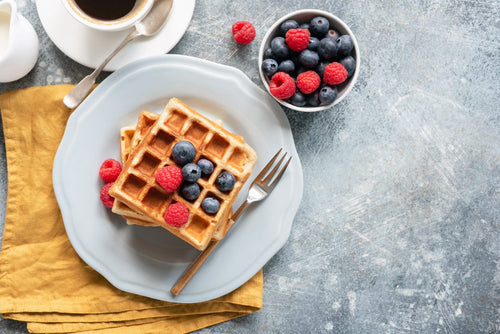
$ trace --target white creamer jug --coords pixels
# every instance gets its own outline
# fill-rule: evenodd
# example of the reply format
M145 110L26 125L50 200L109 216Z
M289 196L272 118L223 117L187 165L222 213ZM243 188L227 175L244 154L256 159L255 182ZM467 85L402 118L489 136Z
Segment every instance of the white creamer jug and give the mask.
M0 0L0 82L9 82L17 80L26 75L34 66L37 60L38 56L39 47L37 35L31 24L21 15L17 11L17 6L15 0Z

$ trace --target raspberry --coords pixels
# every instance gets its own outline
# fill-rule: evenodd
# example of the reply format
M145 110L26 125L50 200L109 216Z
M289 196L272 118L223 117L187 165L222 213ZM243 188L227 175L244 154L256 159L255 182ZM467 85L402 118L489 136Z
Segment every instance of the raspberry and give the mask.
M289 98L294 95L296 88L294 80L286 73L282 72L278 72L273 75L269 84L270 86L270 91L272 95L279 99L285 99Z
M253 41L256 35L256 31L254 27L251 22L245 21L239 21L235 23L234 23L232 27L232 31L233 37L236 42L240 44L248 44Z
M168 193L173 193L181 184L183 179L182 174L182 170L178 167L174 165L166 166L158 170L155 177L156 182Z
M114 182L117 178L121 172L122 170L121 164L116 160L112 159L106 159L102 164L99 171L99 175L103 181L107 183L110 182Z
M310 34L309 30L305 29L289 29L286 34L286 42L289 48L295 52L299 52L304 50L308 47L310 38Z
M177 202L170 205L169 206L165 212L164 216L165 222L169 225L178 227L183 225L187 223L189 215L189 211L188 210L182 203Z
M112 208L113 204L115 199L109 195L109 190L114 183L115 182L109 182L102 186L100 190L100 198L103 204L106 208Z
M310 70L312 71L307 71L302 73L297 76L297 80L296 81L297 87L301 92L305 94L309 94L313 92L320 86L321 80L320 76L314 71Z
M346 69L340 63L336 62L331 62L333 63L328 64L325 68L323 76L323 80L326 84L333 85L337 85L345 81L347 77L348 73Z

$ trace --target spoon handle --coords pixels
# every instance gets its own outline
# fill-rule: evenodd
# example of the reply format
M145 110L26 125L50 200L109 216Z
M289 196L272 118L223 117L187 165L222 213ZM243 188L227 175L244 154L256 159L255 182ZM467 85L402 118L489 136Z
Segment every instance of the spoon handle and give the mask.
M68 108L73 109L75 108L83 101L94 84L98 76L109 61L126 45L131 41L141 35L135 28L116 48L115 50L108 55L106 59L102 62L100 66L96 68L93 72L85 77L64 97L63 102Z

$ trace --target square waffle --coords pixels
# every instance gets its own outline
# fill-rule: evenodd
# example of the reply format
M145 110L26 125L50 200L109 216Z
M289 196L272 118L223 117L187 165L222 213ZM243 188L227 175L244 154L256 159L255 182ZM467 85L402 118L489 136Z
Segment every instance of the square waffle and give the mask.
M248 179L257 159L256 153L240 136L230 133L220 125L206 118L190 108L177 99L172 98L158 118L133 150L125 164L122 172L110 190L110 195L137 213L141 213L199 250L203 250L216 233L222 222L226 220L241 188ZM214 172L208 177L202 177L197 181L201 189L200 196L193 202L187 201L177 192L168 195L155 181L156 171L166 165L175 164L171 158L172 147L180 140L186 140L192 143L196 150L195 162L202 158L206 158L215 164ZM190 212L188 222L179 228L166 224L163 216L166 209L173 202L179 202L185 205ZM223 170L234 174L236 181L234 188L228 192L221 192L215 185L216 178ZM205 213L201 207L201 202L208 196L216 198L220 203L219 211L213 215Z
M123 127L120 131L120 156L122 165L123 167L126 163L132 150L140 143L149 129L153 126L154 122L158 119L159 115L145 110L140 113L137 124L136 126ZM120 201L115 199L113 206L112 211L122 216L129 225L150 226L159 226L154 220L143 214L136 212ZM233 214L231 209L227 217L222 217L223 220L217 229L212 239L219 240L223 239L233 222L228 219ZM216 124L222 124L221 122L215 121Z

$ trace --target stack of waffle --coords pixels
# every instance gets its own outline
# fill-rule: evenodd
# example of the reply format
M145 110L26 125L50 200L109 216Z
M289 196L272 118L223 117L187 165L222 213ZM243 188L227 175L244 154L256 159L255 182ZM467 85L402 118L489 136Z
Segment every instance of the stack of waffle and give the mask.
M256 152L239 136L231 133L224 129L221 124L208 119L190 108L177 99L172 98L160 115L146 111L141 111L136 127L126 127L121 129L120 147L123 170L108 193L115 199L112 211L123 216L129 224L135 224L145 226L161 226L199 250L203 250L212 239L221 240L231 225L229 220L233 205L243 185L248 179L257 160ZM200 178L197 182L202 190L199 197L192 202L184 199L178 191L170 194L166 193L155 180L156 171L167 165L176 165L171 156L172 147L178 142L184 140L191 142L196 150L195 164L201 157L213 161L215 168L210 176ZM180 202L189 209L189 219L185 225L177 227L166 224L163 216L169 205L174 202ZM228 192L222 192L215 185L216 178L222 171L227 171L234 175L236 182L234 188ZM217 198L221 206L216 214L207 214L200 206L205 197Z

